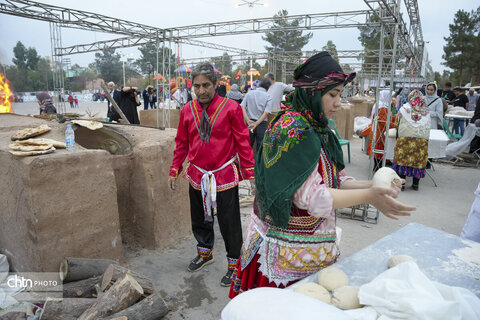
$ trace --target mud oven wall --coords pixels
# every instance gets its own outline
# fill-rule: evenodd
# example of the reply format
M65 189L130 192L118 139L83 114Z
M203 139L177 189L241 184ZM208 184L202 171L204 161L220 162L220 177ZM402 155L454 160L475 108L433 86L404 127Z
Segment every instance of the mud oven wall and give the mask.
M188 187L185 181L180 181L179 190L173 193L167 188L168 170L173 155L175 130L161 130L125 126L113 129L127 138L132 144L131 152L125 155L113 155L106 151L93 148L87 150L79 145L77 153L68 153L63 150L57 150L53 154L19 159L8 153L8 145L12 131L25 127L33 127L45 122L37 119L19 119L11 114L8 119L0 114L0 179L3 191L0 195L1 210L0 215L0 250L9 258L12 271L57 271L61 260L68 256L121 260L123 256L123 242L154 249L163 248L171 245L190 234L190 221L187 197ZM47 122L52 130L43 137L62 140L65 124Z

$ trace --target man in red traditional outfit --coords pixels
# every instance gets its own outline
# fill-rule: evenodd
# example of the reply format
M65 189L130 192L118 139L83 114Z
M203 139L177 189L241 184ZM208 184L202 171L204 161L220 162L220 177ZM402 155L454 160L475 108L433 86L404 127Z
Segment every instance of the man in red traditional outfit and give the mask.
M181 109L179 124L175 140L176 146L169 176L169 183L172 190L176 190L176 180L181 171L184 160L188 155L188 164L184 171L183 175L190 183L189 190L192 230L197 242L197 255L190 263L187 270L194 272L213 262L214 231L213 226L213 210L217 208L217 214L220 230L224 240L227 253L228 269L226 274L221 280L221 285L230 286L232 274L240 254L241 246L243 242L240 216L238 186L239 182L243 179L254 180L254 164L248 129L243 120L242 110L235 101L224 98L216 94L217 79L213 66L208 63L201 63L194 68L191 73L194 89L197 99L189 102Z

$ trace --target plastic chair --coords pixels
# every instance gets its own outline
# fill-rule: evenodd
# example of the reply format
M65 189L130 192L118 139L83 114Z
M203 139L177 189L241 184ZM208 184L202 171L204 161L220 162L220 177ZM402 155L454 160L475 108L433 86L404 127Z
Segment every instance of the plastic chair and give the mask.
M328 124L329 128L334 130L334 132L338 139L341 146L347 145L348 155L348 163L350 163L350 141L348 140L342 139L337 129L336 124L333 119L329 119L328 122Z
M455 139L459 140L463 137L459 134L455 134L450 131L448 124L446 120L447 119L443 119L443 127L445 132L446 132L449 139Z

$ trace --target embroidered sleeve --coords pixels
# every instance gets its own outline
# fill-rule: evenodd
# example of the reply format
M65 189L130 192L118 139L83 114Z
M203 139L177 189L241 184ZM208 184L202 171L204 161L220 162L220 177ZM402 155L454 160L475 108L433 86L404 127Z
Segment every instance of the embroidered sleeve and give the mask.
M317 217L324 217L329 215L333 209L333 198L325 185L321 176L318 172L318 164L317 166L301 187L293 195L293 204L300 209L307 210L310 215Z
M252 149L250 145L250 138L248 128L243 120L243 116L242 109L235 105L232 109L230 119L233 137L240 164L240 169L241 175L244 180L254 180L254 166L253 153Z
M180 115L179 123L175 140L176 147L175 147L173 159L170 169L169 177L176 179L182 170L183 163L188 153L189 140L188 133L188 124L184 122L185 114L190 108L183 108Z

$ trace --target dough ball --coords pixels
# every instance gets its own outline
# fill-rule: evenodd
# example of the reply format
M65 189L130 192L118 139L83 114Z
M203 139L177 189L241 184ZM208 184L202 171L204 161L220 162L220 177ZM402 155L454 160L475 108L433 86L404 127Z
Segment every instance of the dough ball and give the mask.
M341 270L337 268L333 267L330 267L323 269L319 272L318 277L318 283L331 292L337 288L348 285L348 278L346 274Z
M331 302L331 299L330 294L324 287L316 283L310 282L308 283L303 283L298 285L295 289L295 291L301 293L319 300L328 304L332 303Z
M333 305L341 309L347 310L351 309L360 308L361 306L359 302L358 293L359 288L350 286L345 286L338 288L333 291L332 302Z
M415 261L415 259L408 255L398 255L391 257L388 261L388 267L390 268L394 267L399 264L408 261Z
M390 188L391 186L392 181L396 179L401 179L394 170L388 167L383 167L379 169L378 169L376 173L374 175L372 179L373 183L373 186L377 187Z

